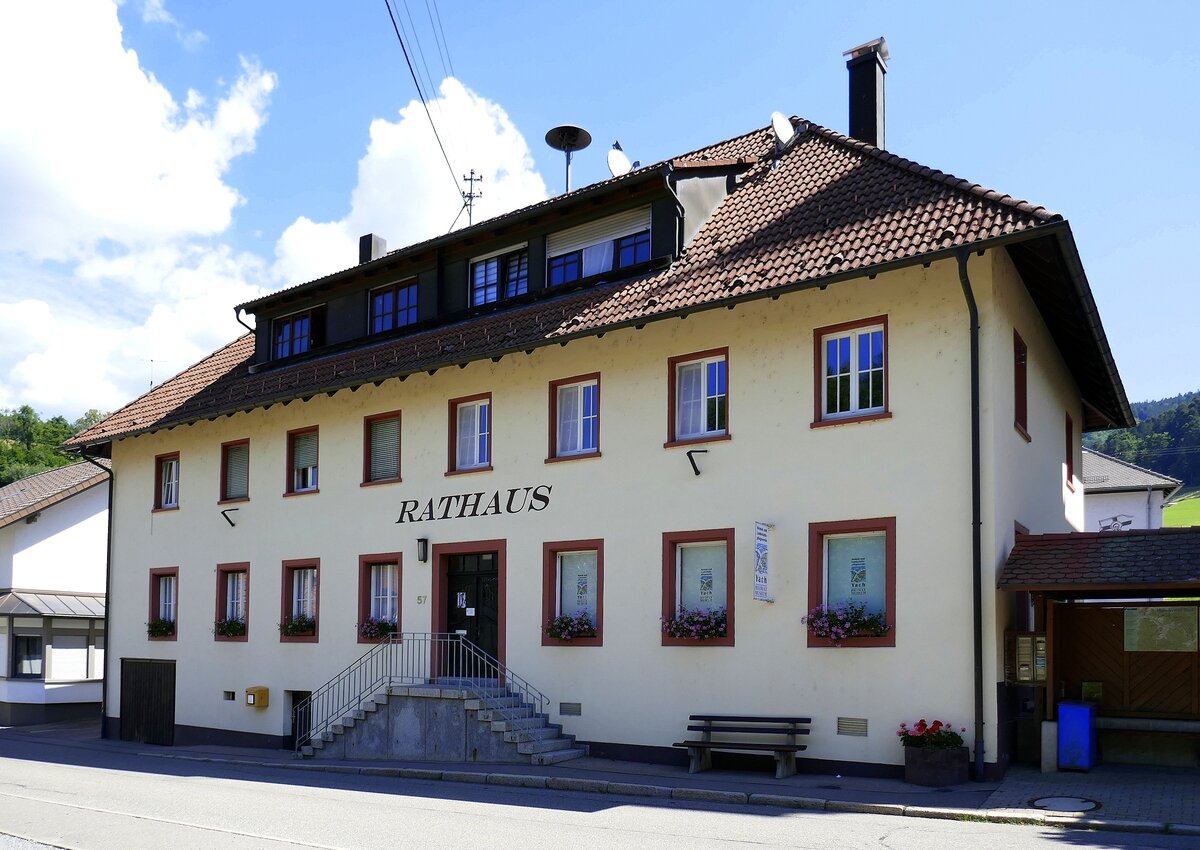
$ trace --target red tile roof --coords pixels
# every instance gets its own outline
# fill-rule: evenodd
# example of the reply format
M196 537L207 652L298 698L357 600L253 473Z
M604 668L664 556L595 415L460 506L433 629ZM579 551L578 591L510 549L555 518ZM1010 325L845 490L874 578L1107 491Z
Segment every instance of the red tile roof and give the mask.
M0 529L32 515L106 480L109 476L93 464L85 461L31 475L0 488ZM108 460L99 462L108 466Z
M1037 234L1063 220L1047 210L920 165L810 123L790 150L775 162L773 135L768 127L677 157L694 165L742 158L756 163L742 174L740 184L716 209L678 260L662 271L506 309L406 336L251 374L253 338L245 335L71 440L73 446L103 444L115 438L420 371L528 349L594 333L884 269L888 266L949 256L950 250L1016 234ZM1110 392L1089 402L1116 420L1129 411L1114 368L1093 370ZM1097 325L1093 344L1081 355L1090 367L1100 359L1112 366L1107 343ZM1081 311L1094 308L1087 293ZM589 186L565 198L595 191ZM501 218L524 216L532 207ZM562 202L558 197L534 207Z
M998 587L1009 590L1069 591L1074 590L1106 590L1112 593L1134 592L1156 588L1200 588L1200 531L1199 527L1114 532L1056 534L1019 537L1000 573Z

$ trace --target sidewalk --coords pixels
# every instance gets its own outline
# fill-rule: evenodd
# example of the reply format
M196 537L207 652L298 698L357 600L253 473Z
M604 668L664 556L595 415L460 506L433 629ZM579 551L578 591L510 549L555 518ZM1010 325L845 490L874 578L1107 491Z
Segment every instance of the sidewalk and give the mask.
M162 747L99 739L94 723L5 730L4 735L22 735L95 748L121 750L158 758L275 768L284 771L312 771L437 781L465 782L718 804L758 805L797 809L978 820L1074 828L1163 833L1200 836L1200 774L1195 769L1102 765L1087 773L1043 773L1026 765L1011 768L1003 780L933 790L894 779L803 774L776 781L769 772L715 770L689 775L686 768L585 757L551 767L514 764L450 763L298 759L289 751L214 746ZM1042 798L1061 798L1045 809L1031 805ZM1061 808L1091 808L1082 812L1068 812Z

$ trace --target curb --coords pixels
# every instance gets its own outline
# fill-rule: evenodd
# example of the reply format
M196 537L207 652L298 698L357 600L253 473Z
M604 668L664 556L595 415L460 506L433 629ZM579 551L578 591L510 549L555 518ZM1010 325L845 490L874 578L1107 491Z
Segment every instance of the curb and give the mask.
M777 794L755 793L688 787L676 787L573 777L414 768L395 768L311 763L296 763L143 752L139 755L168 759L313 772L492 785L503 787L539 788L570 792L646 797L728 805L747 805L838 813L861 813L932 819L943 819L1099 831L1200 836L1200 825L1124 819L1089 818L1085 816L1037 811L994 811L832 800Z

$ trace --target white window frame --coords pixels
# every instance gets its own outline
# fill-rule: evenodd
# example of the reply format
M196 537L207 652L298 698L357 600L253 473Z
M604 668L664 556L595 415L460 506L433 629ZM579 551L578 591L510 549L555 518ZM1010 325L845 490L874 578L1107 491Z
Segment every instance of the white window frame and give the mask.
M173 575L157 575L158 587L158 615L159 619L176 622L178 604L177 599L178 577Z
M291 462L291 492L299 493L316 491L319 487L318 480L319 458L319 435L316 429L289 434L290 446L289 454ZM310 437L314 442L314 461L310 466L297 466L297 442Z
M228 570L223 573L225 580L225 619L230 620L237 620L245 623L247 619L246 602L246 593L248 582L248 571L243 570Z
M159 507L162 509L179 508L180 463L178 456L159 459L160 499Z
M599 449L599 382L596 378L583 381L560 385L556 389L555 409L556 407L555 440L556 457L564 457L596 453ZM570 390L577 390L577 416L573 424L573 435L577 449L563 449L563 432L566 408L563 395ZM594 392L595 406L594 411L589 414L584 414L584 397L587 388L592 388ZM585 424L588 420L594 423L593 437L594 441L592 445L584 446Z
M682 563L684 550L689 548L720 547L723 553L723 560L722 569L727 570L727 561L729 554L728 542L723 539L718 540L710 540L679 542L675 544L675 613L678 614L682 609ZM711 610L724 609L728 612L728 583L727 576L723 574L725 589L725 598L722 604L714 606Z
M821 361L820 382L820 407L822 420L855 417L885 412L887 408L887 330L884 323L874 323L841 331L836 331L822 335L819 344ZM865 369L860 361L860 337L880 333L882 364L876 369L868 363ZM837 379L844 375L849 380L849 408L829 412L829 384L831 378ZM871 376L873 372L878 372L878 379L881 383L881 403L877 405L861 406L859 398L859 383L863 375ZM848 361L844 364L838 363L839 370L833 377L829 373L829 342L849 340Z
M728 433L728 355L722 354L676 363L674 378L675 382L674 439L679 440L689 440L724 435ZM700 397L689 401L700 404L701 410L700 416L701 426L700 431L683 431L685 401L683 391L684 382L683 375L685 369L698 368L700 373ZM710 428L707 415L709 399L723 399L724 424L719 427ZM708 365L721 363L724 374L725 392L718 392L718 388L710 386Z
M376 619L389 621L393 623L398 622L399 606L398 598L399 566L396 561L369 564L370 597L370 616Z
M492 461L492 431L491 398L484 398L455 404L455 471L488 468ZM464 421L463 415L466 410L473 410L473 430L468 434L463 433ZM486 457L480 458L479 447L482 440L486 448ZM469 446L469 453L464 453L464 446Z
M598 619L600 599L599 574L600 557L598 549L591 548L587 549L567 549L555 551L555 581L554 610L555 616L562 616L566 613L562 609L562 579L563 555L577 555L583 553L591 553L595 562L596 592L596 603L595 610L588 612L595 626ZM572 615L576 612L568 612Z
M316 617L317 585L317 568L313 566L290 568L292 585L291 600L291 618L306 617L315 621Z

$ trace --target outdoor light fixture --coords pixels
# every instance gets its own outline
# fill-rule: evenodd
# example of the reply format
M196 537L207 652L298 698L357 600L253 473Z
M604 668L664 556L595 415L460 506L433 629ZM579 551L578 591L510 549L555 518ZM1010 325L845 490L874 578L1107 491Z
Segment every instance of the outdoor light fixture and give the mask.
M417 557L419 562L423 563L427 562L429 550L428 549L429 543L428 538L417 538Z

